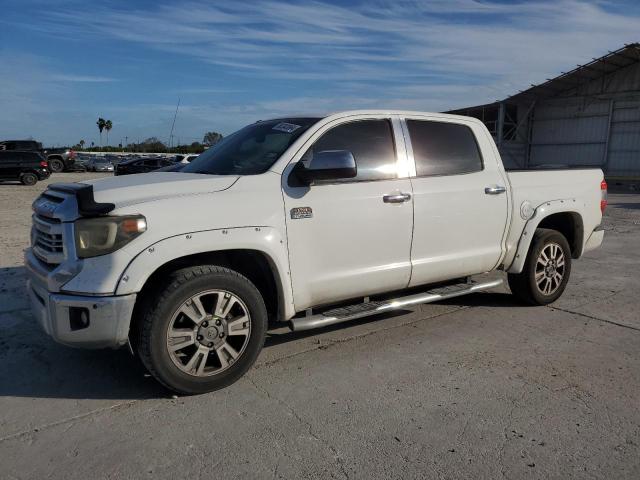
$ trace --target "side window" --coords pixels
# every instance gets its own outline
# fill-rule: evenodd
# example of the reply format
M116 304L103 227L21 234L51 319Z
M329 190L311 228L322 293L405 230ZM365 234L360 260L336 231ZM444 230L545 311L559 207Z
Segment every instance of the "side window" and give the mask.
M450 123L430 121L407 120L407 124L416 165L416 172L418 176L442 175L451 175L481 171L483 167L481 155L474 135L471 129L465 125Z
M353 154L357 167L357 177L340 180L344 182L392 179L397 177L396 157L391 124L387 119L356 121L340 125L331 129L318 139L302 158L303 161L312 159L313 153L329 150L348 150Z

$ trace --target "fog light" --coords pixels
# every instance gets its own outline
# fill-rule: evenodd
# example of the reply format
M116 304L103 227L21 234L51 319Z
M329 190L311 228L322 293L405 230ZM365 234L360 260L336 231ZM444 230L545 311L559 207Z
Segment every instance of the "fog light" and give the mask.
M90 316L88 308L78 307L69 307L69 313L70 327L71 331L80 330L86 328L90 325Z

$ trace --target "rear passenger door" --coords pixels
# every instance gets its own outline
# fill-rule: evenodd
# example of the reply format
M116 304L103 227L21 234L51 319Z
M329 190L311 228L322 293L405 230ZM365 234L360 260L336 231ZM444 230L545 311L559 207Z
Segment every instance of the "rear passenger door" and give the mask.
M486 131L473 122L439 117L416 117L406 118L403 124L409 160L415 167L411 180L414 197L414 231L411 256L412 268L410 287L489 271L495 267L502 255L502 244L508 217L508 200L504 173L497 163L492 142Z

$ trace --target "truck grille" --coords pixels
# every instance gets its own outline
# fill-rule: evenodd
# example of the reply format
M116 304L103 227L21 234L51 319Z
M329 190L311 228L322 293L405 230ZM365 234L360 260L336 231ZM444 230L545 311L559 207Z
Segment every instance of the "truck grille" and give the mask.
M33 220L32 236L31 241L34 254L45 263L52 266L59 264L64 260L64 248L62 228L61 222L57 219L47 218L37 214L32 216Z

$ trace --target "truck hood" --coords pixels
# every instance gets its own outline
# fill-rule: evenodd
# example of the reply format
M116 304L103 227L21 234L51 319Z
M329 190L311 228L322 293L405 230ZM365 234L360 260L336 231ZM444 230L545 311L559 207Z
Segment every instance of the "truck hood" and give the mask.
M232 186L237 180L239 176L222 176L175 172L147 173L112 177L81 182L93 185L94 197L97 202L105 202L114 203L117 208L123 207L156 200L176 197L205 194L225 190Z

